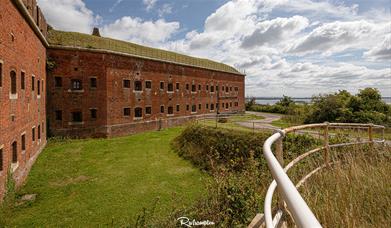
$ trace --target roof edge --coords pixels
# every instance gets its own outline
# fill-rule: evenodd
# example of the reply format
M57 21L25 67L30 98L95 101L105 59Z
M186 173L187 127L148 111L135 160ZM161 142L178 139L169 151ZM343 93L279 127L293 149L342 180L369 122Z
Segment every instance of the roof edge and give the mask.
M236 75L242 76L246 76L245 74L241 73L238 70L238 73L227 71L221 70L205 67L194 65L177 62L173 61L165 60L143 56L132 54L104 49L95 49L79 47L70 46L56 45L49 45L48 49L67 50L72 50L87 51L97 53L101 53L118 55L128 57L132 57L150 60L161 62L170 63L178 65L192 67L196 68L209 70L217 72L221 72Z

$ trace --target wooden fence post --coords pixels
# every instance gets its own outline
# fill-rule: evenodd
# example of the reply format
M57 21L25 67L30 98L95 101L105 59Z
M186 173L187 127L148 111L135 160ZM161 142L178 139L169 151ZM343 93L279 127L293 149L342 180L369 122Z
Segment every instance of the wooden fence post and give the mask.
M368 134L370 149L372 152L374 144L373 141L373 127L372 125L374 124L370 124L370 126L368 128Z
M330 154L329 137L329 124L327 121L325 126L324 133L324 148L325 146L324 160L328 167L330 166Z

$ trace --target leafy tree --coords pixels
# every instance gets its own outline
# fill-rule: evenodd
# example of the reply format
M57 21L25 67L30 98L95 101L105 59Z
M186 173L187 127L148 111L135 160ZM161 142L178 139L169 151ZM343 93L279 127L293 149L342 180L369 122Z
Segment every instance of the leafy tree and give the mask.
M294 102L292 98L288 96L283 95L283 99L282 97L279 102L276 103L276 105L280 105L284 107L288 107L293 104L294 104Z

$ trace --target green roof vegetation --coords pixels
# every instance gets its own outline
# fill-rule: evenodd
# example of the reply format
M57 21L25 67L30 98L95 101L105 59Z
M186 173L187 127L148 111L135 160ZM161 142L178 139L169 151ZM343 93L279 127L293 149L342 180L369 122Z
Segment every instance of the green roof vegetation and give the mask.
M148 58L188 65L220 71L236 74L242 74L233 67L207 59L193 57L169 51L148 47L136 44L118 40L73 32L68 32L53 30L53 29L48 32L48 41L50 45L69 47L86 48L91 49L112 51Z

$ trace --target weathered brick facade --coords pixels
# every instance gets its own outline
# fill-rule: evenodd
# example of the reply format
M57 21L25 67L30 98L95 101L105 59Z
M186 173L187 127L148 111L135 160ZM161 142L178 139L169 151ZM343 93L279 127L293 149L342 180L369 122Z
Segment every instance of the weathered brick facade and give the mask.
M36 158L46 143L46 113L45 109L46 99L46 47L32 26L36 21L32 20L29 22L19 9L16 1L2 0L0 4L0 72L1 76L0 81L0 127L1 131L0 136L0 200L4 193L7 176L9 171L11 171L15 180L17 185L20 185L23 181ZM39 18L40 26L36 26L36 31L40 29L46 33L46 23L43 17ZM36 11L40 12L36 5L35 1L29 0L27 6L34 10L36 19Z
M49 48L48 57L55 62L56 67L48 74L48 104L47 108L50 130L53 135L60 135L84 137L107 137L123 135L149 130L153 130L179 124L191 119L204 115L215 115L218 109L220 113L244 111L244 75L216 71L187 66L166 62L146 59L123 55L104 53L98 51L84 50L72 48ZM79 80L82 89L72 89L72 81ZM77 122L73 118L72 112L80 112L82 117ZM91 78L96 78L96 85L91 86ZM130 114L125 116L124 108L129 108ZM92 116L91 110L96 110L96 116ZM147 88L149 83L151 88Z
M0 176L0 202L5 192L6 181L10 173L18 186L22 184L35 160L46 144L47 129L54 135L78 137L108 137L126 135L147 130L154 130L180 124L192 119L207 115L213 115L217 113L240 112L244 111L244 76L229 66L202 59L194 59L196 65L186 64L192 57L176 55L172 53L156 51L164 56L165 60L132 55L110 50L98 50L90 48L64 47L49 44L47 26L45 19L35 0L1 0L0 5ZM170 57L179 59L182 63L169 61ZM46 72L47 59L52 67ZM149 48L145 48L140 51L155 51ZM118 47L123 47L127 43L121 42ZM211 66L217 67L214 71Z

